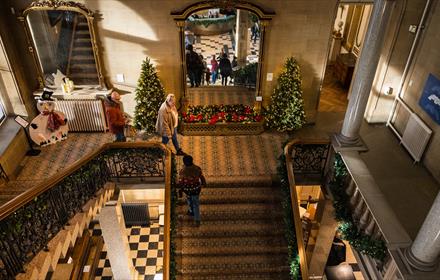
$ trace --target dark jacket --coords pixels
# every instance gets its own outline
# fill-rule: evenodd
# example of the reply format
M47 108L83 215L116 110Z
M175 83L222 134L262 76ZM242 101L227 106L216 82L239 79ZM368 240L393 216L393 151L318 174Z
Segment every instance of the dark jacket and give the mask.
M230 76L232 73L232 68L230 60L227 58L224 57L220 59L219 67L220 71L220 74L223 76Z
M186 195L199 195L201 191L202 187L206 185L206 181L202 173L202 172L201 168L195 165L190 165L192 166L184 166L179 173L179 186L183 191Z

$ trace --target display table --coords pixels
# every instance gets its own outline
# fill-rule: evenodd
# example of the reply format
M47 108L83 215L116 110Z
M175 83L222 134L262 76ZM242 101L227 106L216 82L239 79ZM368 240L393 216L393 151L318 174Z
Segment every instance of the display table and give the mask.
M99 90L95 88L86 87L86 86L84 87L76 87L70 94L65 94L60 90L55 90L52 97L56 99L56 107L55 109L64 113L68 121L69 131L76 132L104 132L107 130L107 126L104 107L102 101L105 96L111 93L111 90ZM36 91L33 96L41 96L42 91Z

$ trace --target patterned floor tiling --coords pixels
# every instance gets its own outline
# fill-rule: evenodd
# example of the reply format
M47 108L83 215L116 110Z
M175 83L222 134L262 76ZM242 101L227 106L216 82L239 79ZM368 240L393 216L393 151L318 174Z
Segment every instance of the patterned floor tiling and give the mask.
M144 276L144 279L153 280L157 272L161 272L163 265L163 227L156 222L147 227L134 226L126 229L130 250L130 255L132 259L133 265L138 272L140 276ZM113 278L110 261L107 257L107 249L105 243L103 249L100 255L100 259L96 271L95 280L111 279ZM90 230L93 236L97 236L102 235L99 223L95 223Z

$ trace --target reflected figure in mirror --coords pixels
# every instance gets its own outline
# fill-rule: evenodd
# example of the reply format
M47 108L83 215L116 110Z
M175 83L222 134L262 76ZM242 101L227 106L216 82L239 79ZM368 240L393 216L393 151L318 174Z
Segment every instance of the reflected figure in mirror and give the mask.
M199 55L193 50L193 44L192 46L191 44L187 46L186 61L187 72L190 80L191 87L195 87L194 86L198 87L200 86L201 78L202 73L204 69L203 64L201 60Z
M218 63L215 55L213 55L211 61L211 70L212 80L212 84L215 85L217 79L218 71Z
M228 59L226 54L223 54L223 56L220 60L219 66L221 77L222 75L222 85L226 86L228 83L228 78L232 73L232 66L230 60Z

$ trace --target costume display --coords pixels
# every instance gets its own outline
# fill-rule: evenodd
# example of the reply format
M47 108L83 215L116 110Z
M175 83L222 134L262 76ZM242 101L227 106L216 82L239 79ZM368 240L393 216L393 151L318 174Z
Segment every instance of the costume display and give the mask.
M43 146L56 143L57 142L66 139L68 131L67 119L65 117L64 113L55 110L55 101L51 97L52 92L48 91L44 91L41 100L38 100L37 105L37 109L39 110L40 114L33 119L30 125L29 130L29 134L31 139L38 145Z

